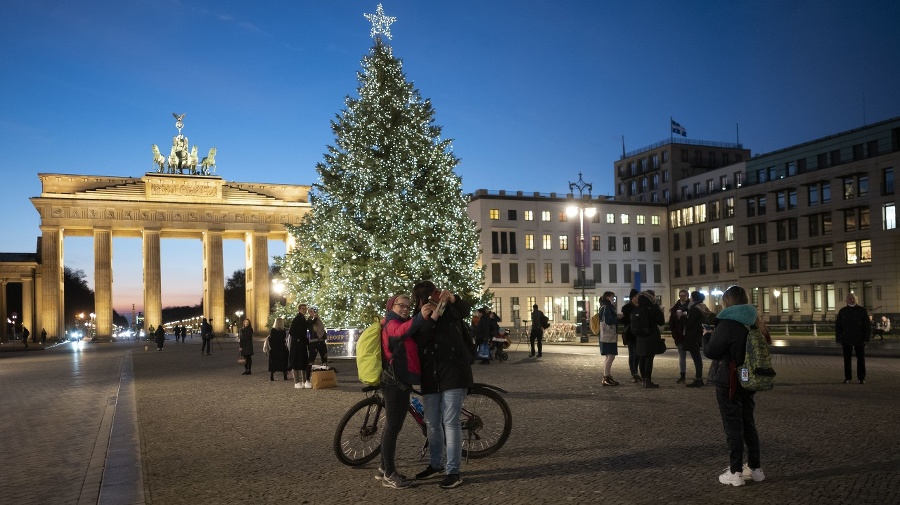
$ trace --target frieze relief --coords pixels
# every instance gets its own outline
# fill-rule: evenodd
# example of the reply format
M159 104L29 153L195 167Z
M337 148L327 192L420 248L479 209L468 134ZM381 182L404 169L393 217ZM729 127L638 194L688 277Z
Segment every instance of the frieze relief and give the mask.
M173 197L214 198L218 197L218 185L200 181L184 180L161 180L147 179L148 195L152 197Z

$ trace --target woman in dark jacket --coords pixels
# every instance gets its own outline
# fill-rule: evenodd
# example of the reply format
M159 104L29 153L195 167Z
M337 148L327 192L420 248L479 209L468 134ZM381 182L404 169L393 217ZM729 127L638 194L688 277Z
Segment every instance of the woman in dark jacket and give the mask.
M462 432L460 421L462 405L469 388L473 385L472 363L474 358L474 343L469 340L463 319L471 313L471 306L465 301L446 290L440 291L429 281L423 281L414 286L414 297L417 311L437 299L437 308L421 330L424 339L420 339L421 368L422 388L429 444L430 458L429 466L417 475L416 479L423 479L440 472L443 455L446 448L446 475L441 484L441 488L452 488L461 484L460 469L462 446Z
M658 350L661 337L659 326L665 324L665 316L656 302L655 292L649 290L639 293L638 298L638 304L631 314L631 331L635 337L635 352L638 357L638 365L643 381L643 388L659 388L658 384L652 382L653 361Z
M744 362L748 326L756 324L770 344L770 337L762 324L755 306L749 304L749 299L745 290L739 286L732 286L723 293L722 301L725 308L716 316L714 332L705 332L703 336L704 355L712 360L709 372L709 382L715 385L717 401L729 449L729 466L719 477L719 483L736 486L743 485L746 478L761 482L765 477L760 465L760 445L754 417L755 404L754 391L745 390L739 383L735 370ZM744 443L748 450L748 463L742 467Z
M703 329L703 325L709 321L711 313L704 303L705 295L697 291L693 291L690 295L690 303L684 323L684 339L681 346L681 350L686 354L690 354L694 363L695 369L695 377L693 381L687 384L687 387L703 387L703 366L701 353Z
M636 307L638 291L632 288L627 301L623 304L621 313L619 314L619 318L624 326L622 335L623 343L628 349L628 365L632 378L632 383L641 383L642 379L638 372L638 357L635 351L635 340L633 335L630 330L630 317L631 313Z
M274 373L279 372L283 373L283 380L287 380L288 360L288 350L286 342L286 332L283 317L277 317L269 335L266 339L264 346L264 351L268 356L268 369L270 373L270 381L274 381Z
M239 351L241 355L245 360L245 370L241 375L250 375L252 366L252 357L254 353L253 346L253 335L254 331L249 319L245 319L239 335Z

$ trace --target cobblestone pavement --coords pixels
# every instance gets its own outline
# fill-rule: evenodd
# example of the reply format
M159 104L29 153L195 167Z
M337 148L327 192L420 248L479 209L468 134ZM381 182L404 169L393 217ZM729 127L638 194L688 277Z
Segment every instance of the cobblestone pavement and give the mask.
M374 478L377 461L358 468L343 466L330 448L336 424L349 407L362 397L353 361L336 361L339 388L323 390L295 390L290 381L269 381L265 356L257 352L253 375L241 376L235 339L220 339L224 348L214 347L212 357L199 354L199 342L167 343L164 352L144 351L144 344L94 344L75 352L69 345L41 352L0 354L0 378L5 387L0 413L7 422L0 444L6 470L0 482L0 503L141 503L164 504L291 503L518 503L839 504L900 503L900 404L897 400L900 361L893 358L869 358L867 385L842 384L842 358L838 355L776 354L777 386L773 391L758 394L757 415L766 481L735 488L718 484L717 477L727 465L726 446L712 388L689 389L677 384L677 356L672 350L657 358L653 379L663 387L647 391L624 381L627 371L624 349L612 367L620 387L600 387L600 358L594 346L547 346L542 359L529 359L523 345L504 364L475 365L476 380L505 388L514 419L512 435L503 449L486 458L462 463L463 486L452 490L440 490L437 479L420 482L407 491L384 488ZM414 474L428 464L417 457L423 438L409 418L400 439L399 465L403 474ZM127 469L137 461L142 471L129 479Z

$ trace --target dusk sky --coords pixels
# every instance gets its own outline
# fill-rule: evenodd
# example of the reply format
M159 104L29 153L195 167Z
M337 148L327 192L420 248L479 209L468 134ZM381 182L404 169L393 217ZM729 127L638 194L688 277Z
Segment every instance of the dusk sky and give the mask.
M403 60L405 73L424 98L431 98L444 136L453 140L465 192L499 189L566 193L580 171L598 194L613 194L613 165L624 149L632 150L669 138L670 116L687 130L687 139L743 143L755 156L900 115L900 4L895 0L852 2L827 0L691 1L384 0L384 13L397 18L390 28L394 54ZM204 153L216 146L217 175L232 181L307 184L317 181L315 165L334 141L329 122L343 109L345 96L355 96L360 61L373 45L365 13L375 13L377 0L286 1L134 0L122 2L35 0L4 0L0 9L0 156L3 218L0 222L0 252L33 252L40 232L38 215L28 198L41 195L38 172L139 177L152 169L151 143L167 153L175 130L172 112L185 113L183 133ZM200 302L202 261L200 240L162 240L163 305L192 305ZM113 240L114 308L130 317L131 303L142 304L140 239ZM66 238L65 265L84 270L93 286L93 255L91 238ZM225 241L226 276L243 265L242 243ZM269 252L283 255L284 246L272 242Z

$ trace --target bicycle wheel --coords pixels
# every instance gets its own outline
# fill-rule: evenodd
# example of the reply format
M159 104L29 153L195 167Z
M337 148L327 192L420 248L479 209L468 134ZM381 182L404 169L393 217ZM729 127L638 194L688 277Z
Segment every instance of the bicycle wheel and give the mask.
M333 448L336 456L343 463L350 466L356 466L364 464L370 461L380 454L381 448L382 429L385 422L385 412L379 396L373 396L362 400L351 407L339 423L333 439Z
M463 436L463 457L480 458L492 454L501 448L509 437L512 427L512 416L508 405L499 393L489 388L477 386L471 389L464 400L461 417Z

